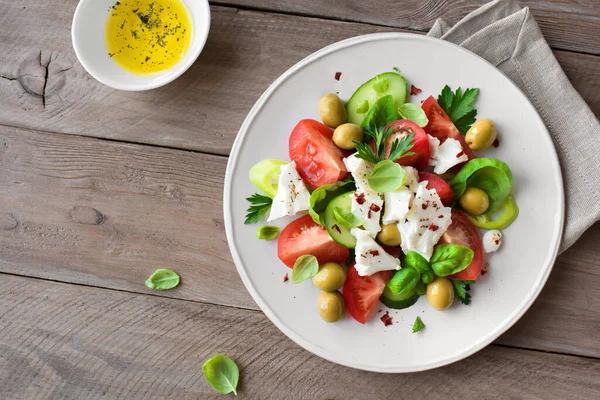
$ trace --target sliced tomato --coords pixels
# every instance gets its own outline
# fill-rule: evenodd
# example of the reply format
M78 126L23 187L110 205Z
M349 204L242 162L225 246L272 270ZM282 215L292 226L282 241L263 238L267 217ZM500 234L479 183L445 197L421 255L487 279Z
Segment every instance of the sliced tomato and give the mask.
M476 158L472 151L467 144L463 136L455 126L450 118L438 103L433 96L429 96L423 103L421 107L424 111L429 121L426 127L424 128L425 132L437 138L442 142L449 137L458 140L461 144L464 153L471 159Z
M333 130L325 125L317 121L308 119L304 119L299 122L293 130L289 138L289 155L291 160L295 161L298 172L308 186L316 188L325 184L331 184L343 179L349 174L343 162L343 155L340 149L336 146L332 140Z
M413 147L410 151L415 153L414 155L402 157L395 162L405 166L412 166L418 169L423 169L427 166L430 156L430 151L429 142L425 131L415 123L409 120L397 120L387 125L386 128L392 128L393 132L388 138L386 145L385 159L388 158L391 148L393 142L409 135L411 132L414 133ZM373 143L371 147L375 147Z
M450 276L450 278L464 280L476 280L479 276L483 266L484 258L484 254L482 242L477 229L464 213L453 209L451 215L452 222L448 229L442 236L439 242L441 244L448 243L462 245L468 247L474 251L474 258L467 268L460 272Z
M353 263L348 270L347 277L343 289L343 296L346 307L353 318L357 321L363 324L367 321L369 316L376 305L385 287L392 275L392 271L382 271L369 276L361 277L355 268Z
M278 237L278 256L285 265L292 268L298 257L309 254L315 256L320 264L330 262L343 263L347 258L349 254L349 250L344 246L335 242L330 236L325 228L315 223L310 215L305 215L293 221L282 230Z
M424 172L419 172L419 182L428 181L426 188L429 190L435 189L439 196L444 206L450 206L452 202L453 198L453 193L449 185L445 180L438 176L432 173Z

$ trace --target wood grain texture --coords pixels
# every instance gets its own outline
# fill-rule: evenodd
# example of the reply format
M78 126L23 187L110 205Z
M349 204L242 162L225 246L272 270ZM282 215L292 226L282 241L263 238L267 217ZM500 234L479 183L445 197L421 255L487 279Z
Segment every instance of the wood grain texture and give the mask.
M0 281L1 298L0 339L0 398L8 400L29 398L70 399L225 399L210 389L201 372L203 362L217 352L226 353L238 363L241 373L239 396L245 399L403 399L403 393L419 393L429 399L466 398L494 399L499 398L538 399L544 398L593 399L600 395L600 360L490 346L470 358L440 369L419 373L399 375L369 373L338 366L312 355L291 342L259 312L62 284L4 275Z
M284 0L218 0L214 3L245 7L255 9L288 13L381 25L389 27L428 31L437 19L441 18L452 25L471 12L491 0L390 0L386 1L370 0L314 0L306 1ZM596 0L566 0L561 1L547 0L520 0L521 4L530 8L546 39L553 48L577 51L600 55L600 6Z
M282 73L304 57L327 45L352 36L381 31L400 30L369 25L236 10L232 8L212 7L211 33L205 49L198 60L187 73L169 85L152 91L133 93L113 90L97 82L86 73L78 62L71 46L69 24L77 0L29 2L23 9L20 2L0 0L0 43L4 44L0 57L0 100L0 124L54 132L76 134L209 152L228 155L238 130L249 110L265 89ZM595 113L600 116L600 57L556 51L556 55L576 88L580 91ZM37 29L21 29L42 16L44 21Z
M221 199L226 158L202 154L137 145L132 145L69 135L56 135L0 126L0 262L0 271L48 279L255 309L255 305L239 278L229 255L222 219ZM546 288L533 307L513 329L499 339L500 343L536 349L600 357L600 278L599 269L600 249L593 244L600 242L600 224L596 224L572 250L560 257ZM152 292L144 286L144 281L155 269L169 266L182 276L181 288L166 292ZM280 265L273 268L283 276L289 269Z

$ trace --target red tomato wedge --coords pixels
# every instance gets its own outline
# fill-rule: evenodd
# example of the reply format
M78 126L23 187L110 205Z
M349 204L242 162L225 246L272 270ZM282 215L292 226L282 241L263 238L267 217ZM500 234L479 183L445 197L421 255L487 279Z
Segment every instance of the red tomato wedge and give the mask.
M462 280L476 280L479 276L483 266L484 258L484 254L482 242L477 229L464 213L453 209L451 215L452 222L448 229L442 236L439 242L441 244L448 243L462 245L468 247L474 251L474 258L469 266L461 272L451 275L450 278Z
M278 257L287 267L292 268L298 257L309 254L315 256L320 264L330 262L343 263L349 255L349 250L344 246L335 242L330 236L325 228L315 223L310 215L305 215L293 221L284 228L278 237L277 248L278 246Z
M392 128L393 132L388 138L386 145L385 159L388 159L392 144L396 139L400 139L406 136L412 132L414 133L413 147L410 151L415 153L414 155L402 157L396 161L398 164L406 166L412 166L418 169L423 169L427 166L430 156L430 151L429 142L425 131L415 123L409 120L397 120L387 125L386 128ZM374 144L371 145L374 149Z
M392 276L393 271L382 271L369 276L361 277L355 268L353 263L348 270L347 277L343 289L343 296L346 307L353 318L357 321L363 324L367 322L369 316L376 305L386 285Z
M464 152L469 158L469 160L476 158L472 151L467 144L463 136L454 125L450 118L438 103L433 96L429 96L423 103L421 106L430 122L424 127L425 132L437 138L442 142L449 137L457 140L460 142Z
M349 174L342 160L343 155L340 149L332 142L333 130L325 125L317 121L308 119L304 119L299 122L293 130L289 138L289 155L291 160L295 161L298 172L306 184L312 188L316 188L325 184L331 184L343 179Z
M449 185L446 181L440 177L432 173L424 172L419 172L419 182L428 181L426 188L429 190L435 189L439 196L444 206L450 206L452 202L453 198L453 193Z

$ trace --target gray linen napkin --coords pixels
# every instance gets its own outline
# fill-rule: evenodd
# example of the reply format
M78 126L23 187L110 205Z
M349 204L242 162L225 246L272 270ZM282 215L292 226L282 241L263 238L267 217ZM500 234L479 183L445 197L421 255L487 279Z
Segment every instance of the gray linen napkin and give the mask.
M528 97L544 121L551 135L560 160L565 189L566 207L565 225L560 253L571 246L592 224L600 219L600 191L597 180L600 175L600 124L594 114L570 83L558 63L528 8L522 8L515 0L496 0L474 11L452 27L442 20L437 20L428 35L455 43L488 60L512 80Z

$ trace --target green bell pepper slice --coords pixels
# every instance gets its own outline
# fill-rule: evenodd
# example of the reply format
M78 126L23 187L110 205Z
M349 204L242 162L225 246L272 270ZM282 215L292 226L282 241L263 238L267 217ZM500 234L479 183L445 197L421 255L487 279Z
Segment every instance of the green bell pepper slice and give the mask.
M281 166L289 163L286 161L274 159L266 159L261 161L252 167L249 172L249 176L252 183L260 190L261 190L271 198L274 198L277 192L279 175Z
M519 213L519 209L517 204L511 194L505 200L497 211L493 213L488 213L477 216L468 215L468 217L474 225L480 228L491 230L492 229L501 230L509 226L517 217Z

